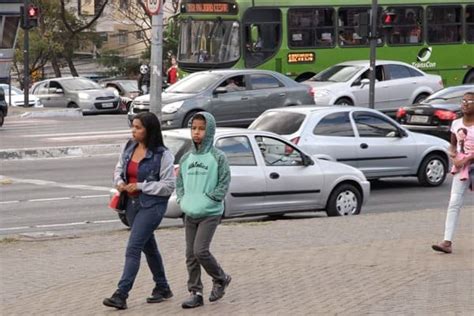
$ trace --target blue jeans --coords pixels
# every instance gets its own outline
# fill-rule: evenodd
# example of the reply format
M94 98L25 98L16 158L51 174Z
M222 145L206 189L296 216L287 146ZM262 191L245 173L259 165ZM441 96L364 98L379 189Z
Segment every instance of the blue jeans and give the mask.
M137 275L140 266L141 252L145 254L148 265L153 275L153 279L157 287L165 289L169 287L165 274L163 262L154 236L154 232L160 224L167 207L167 203L162 203L149 208L141 208L138 198L128 198L126 214L131 230L126 252L125 264L122 276L118 284L118 288L121 293L127 296L132 287Z

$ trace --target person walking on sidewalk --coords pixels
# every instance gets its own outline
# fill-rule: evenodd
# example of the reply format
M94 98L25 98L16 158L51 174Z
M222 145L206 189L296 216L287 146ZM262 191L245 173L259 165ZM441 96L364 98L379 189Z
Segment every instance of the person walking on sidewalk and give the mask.
M195 308L203 305L203 285L201 281L201 265L213 280L213 287L209 298L211 302L221 299L225 294L225 290L231 281L231 276L225 273L209 250L211 242L224 210L223 202L230 183L230 170L226 156L213 146L216 123L214 118L210 113L200 112L192 117L191 132L193 144L193 149L182 157L176 187L177 201L185 215L186 261L188 276L187 288L191 294L189 298L182 303L182 308Z
M126 300L135 280L140 266L141 252L145 254L148 265L152 273L155 286L150 297L146 298L148 303L158 303L173 296L166 278L163 261L154 236L154 232L159 225L167 208L168 200L175 187L174 162L174 156L164 145L159 121L155 114L148 112L142 112L135 116L132 123L132 138L126 145L115 168L114 177L114 183L118 191L127 193L126 217L131 229L125 256L125 262L122 276L118 284L118 289L113 293L112 297L104 299L103 304L107 306L122 309L127 309Z
M452 242L455 229L459 218L459 214L469 185L472 191L474 188L473 177L474 159L474 155L458 155L463 149L467 152L474 152L474 148L468 147L474 144L474 91L465 93L462 100L461 109L464 116L452 122L451 131L451 141L450 154L454 167L459 170L463 168L470 168L471 175L469 179L464 179L461 172L456 173L453 178L449 204L447 211L445 226L444 241L438 244L431 246L433 250L445 253L452 253ZM456 132L461 129L467 130L466 139L458 139Z

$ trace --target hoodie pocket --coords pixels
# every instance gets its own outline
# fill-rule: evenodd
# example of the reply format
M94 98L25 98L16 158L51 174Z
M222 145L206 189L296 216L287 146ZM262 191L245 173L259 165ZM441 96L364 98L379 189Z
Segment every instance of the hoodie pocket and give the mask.
M203 193L199 194L194 194L184 195L180 203L180 208L181 206L182 211L188 215L197 217L204 216L218 212L222 210L222 202L218 202L210 199L206 194Z

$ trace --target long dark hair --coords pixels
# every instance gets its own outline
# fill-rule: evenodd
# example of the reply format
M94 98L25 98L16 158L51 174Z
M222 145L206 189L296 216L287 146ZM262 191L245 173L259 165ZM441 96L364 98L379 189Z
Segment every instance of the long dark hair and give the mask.
M164 146L163 138L161 130L161 125L157 117L154 113L148 112L142 112L137 114L134 118L140 120L146 131L146 135L144 143L148 149L153 150L157 149L160 146Z

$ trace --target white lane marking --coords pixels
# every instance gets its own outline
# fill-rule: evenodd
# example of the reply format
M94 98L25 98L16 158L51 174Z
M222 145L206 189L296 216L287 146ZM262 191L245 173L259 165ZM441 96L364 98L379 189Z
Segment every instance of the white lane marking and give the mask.
M60 133L41 134L23 135L19 135L22 137L48 137L67 136L71 136L92 135L98 135L103 134L107 135L114 134L121 134L125 133L129 134L131 133L130 129L125 129L127 130L118 130L106 131L86 132L80 132Z
M111 223L120 222L119 218L114 220L104 220L92 221L76 222L68 223L52 224L48 224L36 225L26 226L10 227L0 228L0 231L25 230L24 229L45 228L65 227L72 226L76 226L90 224L98 224Z
M81 136L61 137L54 137L46 138L46 140L54 142L64 141L85 140L107 139L111 139L129 137L131 133L123 133L123 134L103 135L85 136Z
M104 195L95 195L75 196L63 197L49 198L22 200L0 201L0 205L7 204L21 203L30 202L46 202L63 200L76 199L86 199L110 197L108 194Z
M63 188L73 189L88 190L96 191L109 192L112 187L91 186L89 185L80 185L63 183L52 181L41 180L35 179L24 179L9 177L1 175L0 176L0 180L5 179L9 179L14 182L18 183L22 183L38 185L43 186L53 186Z

